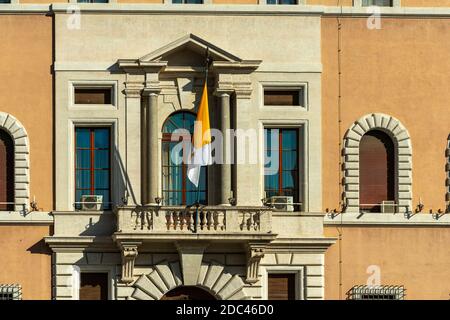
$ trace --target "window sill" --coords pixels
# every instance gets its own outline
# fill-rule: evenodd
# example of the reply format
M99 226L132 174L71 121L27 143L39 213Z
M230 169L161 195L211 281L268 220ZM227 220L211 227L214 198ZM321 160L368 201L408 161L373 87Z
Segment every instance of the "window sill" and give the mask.
M409 218L403 213L394 213L396 214L388 213L342 213L332 217L331 214L326 214L324 218L324 225L365 225L369 226L378 225L386 225L393 226L397 225L406 226L418 225L427 226L435 226L450 225L450 214L444 214L437 218L433 215L428 213L420 213L411 215Z
M48 212L30 212L25 215L23 213L16 211L0 211L0 224L53 224L53 219L52 215Z

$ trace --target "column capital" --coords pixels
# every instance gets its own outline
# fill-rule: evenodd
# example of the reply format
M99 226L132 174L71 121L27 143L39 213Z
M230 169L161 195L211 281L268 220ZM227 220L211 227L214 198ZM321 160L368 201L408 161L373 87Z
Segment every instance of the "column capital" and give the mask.
M157 87L145 87L142 92L143 97L144 96L159 95L161 91L161 88Z
M126 96L126 98L140 98L142 90L144 87L144 85L140 82L136 82L128 81L126 82L125 83L125 88L123 91L123 92Z

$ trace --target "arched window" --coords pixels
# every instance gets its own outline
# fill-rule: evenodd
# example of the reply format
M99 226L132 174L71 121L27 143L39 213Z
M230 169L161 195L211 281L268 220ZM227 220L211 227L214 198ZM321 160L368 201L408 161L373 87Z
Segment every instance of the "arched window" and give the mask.
M8 133L3 130L0 130L0 211L10 210L14 210L14 190L15 186L14 182L14 173L15 175L14 166L14 143L12 138Z
M379 130L372 130L363 135L360 142L359 151L360 207L362 211L377 212L381 212L381 203L384 201L395 201L395 150L393 141L387 134Z
M162 188L163 200L165 205L191 205L197 202L197 188L191 183L187 177L187 166L186 162L188 155L187 153L189 149L187 145L183 146L180 151L179 156L183 158L183 162L179 163L171 156L173 149L182 141L190 141L194 130L194 123L196 119L196 115L190 112L182 111L173 114L167 118L163 126L162 153L162 170L163 184ZM202 167L201 170L199 186L199 202L203 204L207 204L207 172L206 167ZM178 138L172 142L173 133L178 129L184 129L187 134L183 135L177 134Z

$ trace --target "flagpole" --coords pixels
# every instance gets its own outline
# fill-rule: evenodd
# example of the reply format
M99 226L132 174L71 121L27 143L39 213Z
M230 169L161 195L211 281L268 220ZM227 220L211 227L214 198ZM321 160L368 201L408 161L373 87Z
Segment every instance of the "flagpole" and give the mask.
M195 225L195 234L197 231L197 227L199 223L199 216L200 196L200 184L201 168L203 167L200 167L199 177L197 187L197 193L196 206ZM209 63L209 47L206 48L205 59L205 90L207 90L207 82Z

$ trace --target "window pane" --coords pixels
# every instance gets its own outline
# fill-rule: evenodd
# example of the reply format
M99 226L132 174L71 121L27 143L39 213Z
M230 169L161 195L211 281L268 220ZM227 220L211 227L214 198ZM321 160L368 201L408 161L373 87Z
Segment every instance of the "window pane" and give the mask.
M96 170L94 175L95 183L94 181L94 186L95 188L104 189L109 189L110 182L109 184L110 175L108 170Z
M87 128L76 128L76 144L77 148L89 148L90 146L90 130Z
M89 169L91 164L90 161L90 150L77 150L76 155L76 165L77 169L85 168L83 169Z
M95 150L94 153L95 165L95 169L108 169L109 167L109 150Z
M282 146L283 150L297 150L298 141L297 136L297 130L293 129L284 129L282 132Z
M283 151L282 154L282 166L283 170L290 170L297 169L298 160L297 157L297 151Z
M88 189L91 187L90 182L90 170L77 170L76 175L76 188L79 188Z
M294 171L283 171L282 176L282 188L285 189L295 189L296 184L296 172Z
M109 129L107 128L99 128L94 130L95 134L94 141L94 147L97 148L109 148L110 144Z

